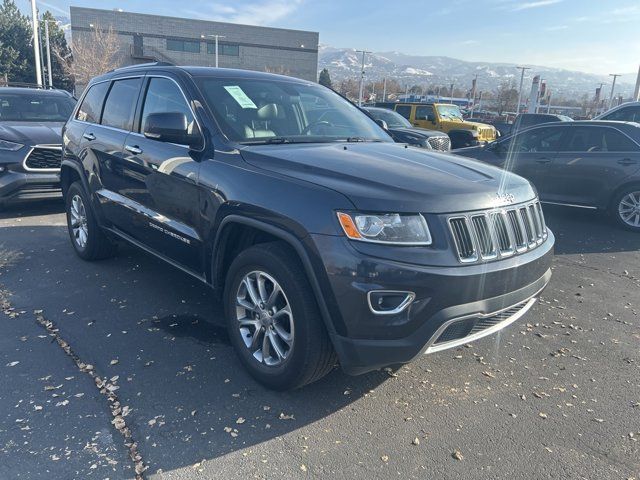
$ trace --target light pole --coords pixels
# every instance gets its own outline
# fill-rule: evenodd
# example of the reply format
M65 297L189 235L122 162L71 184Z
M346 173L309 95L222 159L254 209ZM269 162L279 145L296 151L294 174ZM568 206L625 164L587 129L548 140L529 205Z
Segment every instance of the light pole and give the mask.
M47 68L49 88L53 86L52 77L51 54L50 40L49 31L49 20L44 20L45 26L45 35L47 54Z
M525 71L530 69L530 67L519 66L515 68L521 69L521 76L519 88L518 103L517 102L516 114L520 114L520 108L522 99L522 95L523 83Z
M36 0L31 0L32 17L33 29L33 40L34 56L36 75L36 82L38 86L42 87L42 77L41 66L40 49L38 20L37 13Z
M609 110L612 106L613 99L615 86L617 77L621 76L621 74L609 74L609 76L613 77L613 80L611 89L609 102L608 106Z
M452 83L450 85L450 104L453 104L453 99L454 85L456 84Z
M472 83L471 102L471 109L470 114L472 118L475 108L475 101L477 85L478 74L475 74L474 79Z
M385 102L386 102L387 96L387 79L388 78L384 77L383 82L383 96L382 101Z
M367 53L371 53L370 51L358 50L356 50L356 53L362 53L362 60L361 75L359 89L359 93L358 104L361 108L362 105L363 95L363 89L364 85L363 85L365 73L365 57Z
M218 58L219 48L219 38L226 38L226 36L222 35L215 34L207 35L202 34L201 37L203 39L208 37L216 39L215 40L215 67L218 68L219 64Z

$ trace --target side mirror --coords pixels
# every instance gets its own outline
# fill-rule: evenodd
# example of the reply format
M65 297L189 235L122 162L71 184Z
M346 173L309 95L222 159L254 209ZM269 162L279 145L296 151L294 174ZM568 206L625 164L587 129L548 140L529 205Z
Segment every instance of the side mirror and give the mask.
M431 122L435 122L435 115L433 114L429 114L426 116L426 120Z
M385 130L388 130L388 126L387 122L381 119L376 119L375 121L379 126Z
M143 133L145 137L164 142L174 143L182 145L193 146L199 142L199 136L188 133L188 122L185 114L178 112L160 112L149 114L146 118L143 127Z

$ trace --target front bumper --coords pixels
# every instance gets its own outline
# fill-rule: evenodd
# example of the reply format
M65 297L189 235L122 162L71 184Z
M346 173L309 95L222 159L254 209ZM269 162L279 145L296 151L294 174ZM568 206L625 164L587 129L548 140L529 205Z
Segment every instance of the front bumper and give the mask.
M519 256L492 262L452 267L423 266L398 262L364 255L356 250L343 237L314 236L335 301L327 303L333 307L332 318L334 328L331 336L343 370L350 374L359 374L382 367L410 362L420 355L466 343L499 330L521 317L532 305L535 298L546 286L550 280L554 238L550 231L547 240L537 248ZM368 293L377 290L413 292L416 297L407 308L397 314L377 315L372 312L367 301ZM454 324L453 330L463 331L462 337L456 337L446 328ZM489 327L480 329L481 324Z
M16 202L30 200L34 200L57 197L61 196L59 173L53 172L41 173L16 171L8 169L0 173L0 205Z

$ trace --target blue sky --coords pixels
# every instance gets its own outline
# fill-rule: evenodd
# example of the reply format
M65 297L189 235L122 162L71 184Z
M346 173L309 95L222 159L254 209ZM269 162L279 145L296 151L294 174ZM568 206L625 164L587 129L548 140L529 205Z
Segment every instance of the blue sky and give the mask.
M473 61L525 63L598 73L636 73L640 59L640 0L370 0L364 1L342 0L224 0L213 1L189 0L180 3L173 0L102 0L98 2L87 0L47 0L37 2L41 10L49 9L58 15L68 12L69 5L110 9L119 8L129 11L319 31L321 43L339 47L352 47L376 51L394 51L422 55L442 55ZM24 11L28 10L29 0L15 0Z

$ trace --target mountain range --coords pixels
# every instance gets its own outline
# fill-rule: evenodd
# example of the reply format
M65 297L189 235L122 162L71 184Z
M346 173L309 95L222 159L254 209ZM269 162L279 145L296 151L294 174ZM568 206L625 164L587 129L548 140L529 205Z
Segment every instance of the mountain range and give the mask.
M515 64L490 62L472 62L441 56L425 56L409 55L399 52L376 52L365 55L365 81L378 81L384 78L395 79L403 86L408 85L430 86L455 84L455 86L464 90L470 89L473 78L478 75L477 85L478 91L494 90L504 81L514 80L517 88L520 78L520 73ZM600 83L605 83L603 96L608 98L610 92L611 78L607 76L542 66L524 65L532 68L525 73L524 89L528 92L534 75L540 75L546 82L553 95L577 99L587 94L591 99ZM319 71L327 67L334 82L349 78L359 80L363 55L352 48L337 48L326 45L319 45ZM636 73L628 73L617 79L615 92L627 98L633 94L636 77Z

